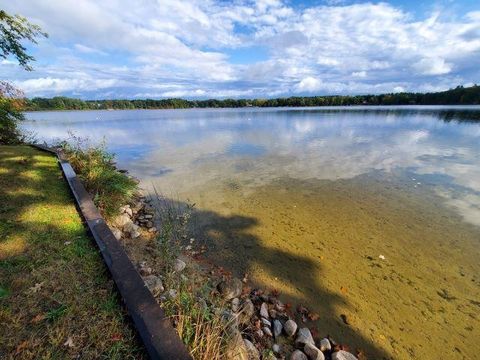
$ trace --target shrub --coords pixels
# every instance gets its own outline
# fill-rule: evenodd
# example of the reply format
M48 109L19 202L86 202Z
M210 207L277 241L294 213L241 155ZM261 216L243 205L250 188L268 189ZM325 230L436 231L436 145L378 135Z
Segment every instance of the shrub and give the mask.
M60 145L67 159L68 160L88 191L92 194L94 202L106 218L111 218L117 214L120 206L131 202L138 191L138 182L131 177L118 171L115 166L114 159L114 154L109 153L106 149L105 142L95 145L90 144L87 140L71 135L70 140L62 142Z
M21 111L23 106L23 95L21 91L17 89L7 82L3 81L0 81L0 144L6 145L17 144L25 140L19 129L18 124L20 121L24 120L24 116Z

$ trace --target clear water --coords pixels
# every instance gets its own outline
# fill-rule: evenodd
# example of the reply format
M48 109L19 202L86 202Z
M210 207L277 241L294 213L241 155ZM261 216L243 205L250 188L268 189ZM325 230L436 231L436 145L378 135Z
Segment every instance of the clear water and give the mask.
M356 107L334 108L181 110L52 112L27 113L26 129L36 132L38 138L49 142L67 137L69 132L98 141L105 138L109 148L117 154L118 164L140 179L145 189L155 189L179 202L195 202L197 211L195 219L198 240L209 244L209 258L241 275L246 272L256 284L280 290L286 301L304 304L320 314L317 330L322 335L330 334L340 341L365 350L371 358L473 359L480 351L480 116L480 107L413 107ZM341 322L341 313L349 318L349 326Z

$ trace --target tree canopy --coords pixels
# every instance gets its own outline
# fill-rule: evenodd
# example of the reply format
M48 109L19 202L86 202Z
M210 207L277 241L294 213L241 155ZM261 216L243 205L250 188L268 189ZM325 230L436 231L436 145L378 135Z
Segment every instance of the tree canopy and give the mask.
M6 59L9 55L13 55L21 66L28 71L33 70L29 63L35 60L33 56L27 54L25 46L21 44L24 39L36 44L37 42L36 38L40 36L48 37L48 35L40 30L42 29L38 25L32 24L24 17L17 15L10 15L0 9L0 57Z

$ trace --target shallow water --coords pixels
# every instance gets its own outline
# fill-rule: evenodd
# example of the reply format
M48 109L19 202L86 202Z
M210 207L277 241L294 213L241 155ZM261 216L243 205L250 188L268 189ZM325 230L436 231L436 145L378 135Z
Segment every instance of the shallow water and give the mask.
M39 138L49 141L66 136L68 130L98 140L105 136L110 149L117 153L120 167L128 168L148 190L154 185L162 193L180 202L195 202L197 211L195 220L198 239L209 243L209 258L241 275L246 271L254 282L280 290L287 301L307 305L321 316L317 326L320 334L329 334L338 340L366 350L370 358L474 359L480 351L480 160L480 107L394 107L360 108L119 111L57 112L29 113L25 127L37 132ZM343 324L340 314L346 315L350 325Z

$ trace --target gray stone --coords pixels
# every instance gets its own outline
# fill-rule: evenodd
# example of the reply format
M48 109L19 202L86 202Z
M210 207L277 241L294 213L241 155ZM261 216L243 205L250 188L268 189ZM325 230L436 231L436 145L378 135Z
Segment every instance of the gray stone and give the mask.
M164 291L164 288L162 282L160 278L154 275L149 275L144 278L144 281L146 285L155 297L156 296L157 296Z
M221 282L217 287L220 293L224 299L228 300L232 299L241 295L242 291L242 287L243 285L241 281L237 278L233 278Z
M261 318L261 320L263 324L264 325L270 327L271 327L271 322L268 320L264 318Z
M281 350L281 346L278 344L273 344L272 349L274 353L279 354Z
M346 351L342 350L335 352L332 355L332 360L359 360L354 355Z
M289 336L293 336L295 333L297 329L297 325L296 322L290 319L289 320L285 322L284 327L285 333Z
M324 355L315 345L308 343L306 345L305 343L304 351L311 360L325 360L325 356Z
M124 231L128 233L129 233L131 238L136 238L140 236L139 227L139 226L130 221L130 223L127 223L124 227Z
M260 310L260 316L266 319L270 318L269 317L268 306L264 301L261 305Z
M273 323L273 332L276 339L282 332L283 327L281 322L278 320L274 320Z
M133 212L129 205L127 205L124 210L125 213L131 218L133 216Z
M153 217L153 215L151 214L145 214L144 217L144 219L152 219Z
M309 329L307 328L300 328L298 331L297 337L295 341L295 343L297 346L301 344L301 345L310 344L315 345L314 340Z
M277 311L274 309L270 309L269 312L270 317L273 319L277 318Z
M260 354L258 350L254 345L253 343L246 339L244 339L244 341L247 351L249 360L260 360Z
M184 270L186 266L186 263L180 259L176 259L173 265L173 268L175 272L180 272Z
M153 233L157 231L157 228L156 227L152 227L148 229L149 234L150 233Z
M330 342L329 339L325 338L322 338L320 342L320 350L324 352L325 351L330 351L332 347Z
M238 298L233 298L231 302L231 308L234 313L237 313L239 311L240 307L240 299Z
M299 350L295 350L290 356L290 360L308 360L307 356L301 351Z
M268 326L264 326L262 329L264 333L265 334L270 337L274 336L273 335L272 332Z
M145 224L146 227L148 228L152 228L154 224L153 223L152 221L147 221Z
M116 228L111 228L112 232L117 240L121 240L123 234L122 231Z

